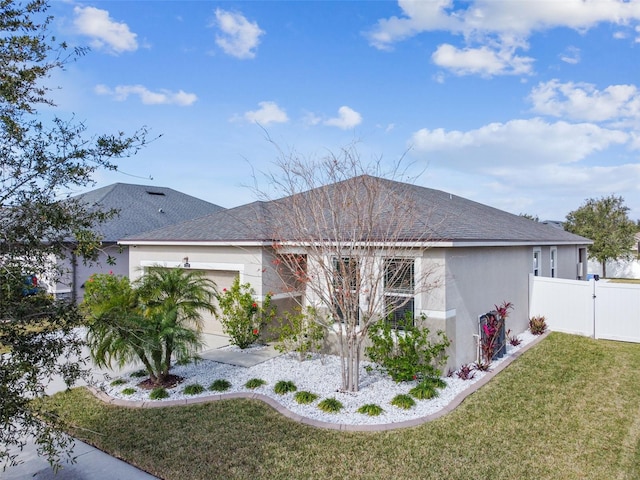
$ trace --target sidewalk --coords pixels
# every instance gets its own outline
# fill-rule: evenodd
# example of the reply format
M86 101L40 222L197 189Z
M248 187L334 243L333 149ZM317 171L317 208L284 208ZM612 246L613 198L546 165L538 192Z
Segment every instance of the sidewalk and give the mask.
M76 463L63 463L61 467L56 474L45 459L37 455L36 447L33 442L28 442L18 458L24 463L14 467L8 467L3 473L0 469L0 477L4 480L23 480L31 478L38 480L155 480L155 477L125 462L115 458L83 442L76 440L73 455L76 459Z

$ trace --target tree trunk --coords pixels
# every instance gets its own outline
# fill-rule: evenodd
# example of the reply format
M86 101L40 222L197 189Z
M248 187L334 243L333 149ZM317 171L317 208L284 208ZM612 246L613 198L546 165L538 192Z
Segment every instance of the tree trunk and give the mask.
M357 392L359 387L359 343L357 340L357 335L354 331L349 337L347 341L347 356L346 360L347 368L347 384L344 386L346 391L351 392Z
M606 278L606 259L605 259L601 262L602 266L602 277L605 278Z

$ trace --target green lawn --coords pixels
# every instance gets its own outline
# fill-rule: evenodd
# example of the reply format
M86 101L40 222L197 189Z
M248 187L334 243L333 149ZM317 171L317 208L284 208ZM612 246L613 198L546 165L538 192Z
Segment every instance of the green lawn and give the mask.
M165 479L314 479L625 479L640 478L640 345L611 342L554 333L524 355L450 414L438 420L416 428L377 433L348 433L311 428L284 418L259 401L232 400L192 406L155 409L128 409L105 406L81 388L57 395L49 401L67 423L72 434Z

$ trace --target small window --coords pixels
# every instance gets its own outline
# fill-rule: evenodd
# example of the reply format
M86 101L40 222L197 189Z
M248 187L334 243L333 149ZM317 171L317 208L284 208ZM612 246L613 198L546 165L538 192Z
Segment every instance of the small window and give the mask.
M359 319L359 297L360 275L360 267L358 259L350 257L333 258L333 269L334 309L337 313L338 317L336 321L344 322L346 316L345 311L351 310L353 313L353 318Z
M389 259L385 261L385 280L384 285L385 305L387 316L387 321L390 322L392 327L396 329L402 328L404 319L408 317L413 321L415 314L414 296L415 294L415 282L414 259Z
M557 247L551 247L550 250L550 277L555 278L557 274L556 272L557 264Z
M541 250L539 247L535 247L533 251L533 259L532 272L534 276L540 276L541 274Z

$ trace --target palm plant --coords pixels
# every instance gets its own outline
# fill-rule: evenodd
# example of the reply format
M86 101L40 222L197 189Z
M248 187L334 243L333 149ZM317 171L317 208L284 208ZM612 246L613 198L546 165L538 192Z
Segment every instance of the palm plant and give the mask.
M179 361L189 359L202 345L201 335L202 325L202 312L206 311L215 314L216 310L212 303L216 294L216 287L214 282L206 278L201 272L178 269L152 268L137 283L137 290L142 303L144 316L155 327L150 339L155 345L152 352L154 371L161 380L168 375L173 355Z
M110 275L94 275L86 287L84 309L89 315L88 341L94 361L100 366L110 367L114 359L120 367L133 360L139 360L143 363L151 381L156 384L161 384L168 378L172 357L179 361L191 357L201 346L202 311L216 313L212 302L215 297L215 284L201 273L179 269L168 269L154 268L132 285L127 278Z

